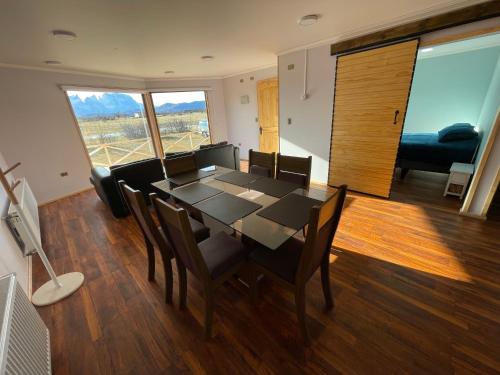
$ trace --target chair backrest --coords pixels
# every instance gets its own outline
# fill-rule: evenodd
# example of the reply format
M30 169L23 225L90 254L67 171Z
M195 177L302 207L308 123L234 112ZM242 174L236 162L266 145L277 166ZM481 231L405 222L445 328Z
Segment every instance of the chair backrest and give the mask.
M179 157L167 158L163 159L164 166L167 177L173 177L180 174L188 172L197 170L198 168L196 160L194 153L187 154Z
M163 239L151 215L143 195L140 190L136 190L127 185L124 180L120 180L118 183L124 199L128 207L139 226L145 238L150 242L158 247L162 250L168 246Z
M270 153L259 152L251 149L249 151L249 173L259 174L268 177L274 178L275 176L276 155L274 152Z
M192 231L187 213L185 209L175 207L158 198L155 193L150 195L159 220L160 224L170 243L173 247L174 253L178 260L197 277L203 280L210 278L208 269L199 249Z
M310 183L312 160L312 156L306 157L299 157L282 155L278 152L277 159L277 166L276 177L278 180L282 180L291 182L296 183L300 185L305 188L309 188Z
M324 257L329 255L333 239L339 223L346 195L347 185L343 185L338 188L336 193L319 206L315 206L311 209L311 213L304 248L301 255L295 278L296 283L306 282L321 264Z

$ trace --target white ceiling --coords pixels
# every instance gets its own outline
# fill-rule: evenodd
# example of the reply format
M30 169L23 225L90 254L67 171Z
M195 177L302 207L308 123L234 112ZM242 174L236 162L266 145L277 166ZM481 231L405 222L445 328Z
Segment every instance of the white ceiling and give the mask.
M275 64L277 54L320 41L341 39L408 20L419 18L482 1L401 0L177 0L0 0L0 63L33 67L47 67L42 61L54 59L64 62L57 69L111 74L142 78L220 77ZM302 27L297 24L297 18L310 13L321 14L321 20L313 26ZM73 41L55 39L49 33L55 29L72 30L79 37ZM215 55L214 61L201 61L201 55ZM165 70L174 70L176 74L165 76Z

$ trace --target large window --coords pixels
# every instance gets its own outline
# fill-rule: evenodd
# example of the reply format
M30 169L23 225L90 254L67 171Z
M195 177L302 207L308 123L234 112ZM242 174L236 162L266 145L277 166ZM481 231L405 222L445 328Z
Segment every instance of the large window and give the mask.
M162 145L164 152L173 152L195 150L201 145L210 143L210 133L208 119L206 98L204 91L192 91L188 92L177 92L151 93Z
M74 113L89 156L93 166L109 166L127 163L161 155L162 152L174 152L196 150L201 145L210 143L210 132L208 120L207 103L204 91L144 93L84 91L80 90L68 90L67 94ZM158 131L150 132L151 128L148 119L155 120L155 114Z
M155 153L145 113L142 95L138 93L106 92L76 91L67 91L68 97L79 126L83 139L93 166L111 166L154 157Z

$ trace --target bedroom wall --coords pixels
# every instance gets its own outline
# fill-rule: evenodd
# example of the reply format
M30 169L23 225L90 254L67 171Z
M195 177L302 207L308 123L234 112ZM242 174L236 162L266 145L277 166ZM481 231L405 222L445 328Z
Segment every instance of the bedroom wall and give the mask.
M500 52L500 47L489 48L443 56L427 58L421 58L423 52L419 53L415 71L404 128L404 132L422 133L429 132L435 132L446 126L459 122L465 122L477 127L479 118Z
M0 222L0 276L10 273L15 272L19 283L25 292L30 296L31 292L30 257L23 257L22 253L10 232L5 220L1 219ZM0 185L0 217L3 218L7 213L9 201L5 192ZM4 170L10 166L6 162L2 154L0 152L0 169ZM14 174L9 174L8 177L9 182L11 182Z
M257 90L257 81L278 76L276 66L265 69L262 69L239 75L226 78L223 79L224 94L226 107L226 119L228 126L228 141L240 147L240 159L248 159L248 149L259 150L259 126L257 121L258 115ZM242 104L240 98L248 94L249 100L249 104ZM253 80L249 79L253 76ZM243 83L239 81L243 79Z

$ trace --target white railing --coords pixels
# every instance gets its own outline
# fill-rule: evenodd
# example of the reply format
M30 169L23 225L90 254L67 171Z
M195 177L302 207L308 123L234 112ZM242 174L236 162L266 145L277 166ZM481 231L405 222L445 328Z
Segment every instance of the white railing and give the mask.
M94 166L109 166L117 164L124 163L134 160L145 158L154 157L155 154L151 138L140 138L131 140L105 143L88 146L88 153ZM210 138L202 136L201 140L199 136L193 141L193 132L189 132L182 135L176 140L165 146L165 139L172 136L173 134L161 136L164 151L166 152L177 146L182 142L186 142L188 145L187 150L194 150L206 142ZM120 154L114 161L110 151L119 152ZM134 148L126 148L125 146L134 143ZM148 146L148 151L143 150Z

